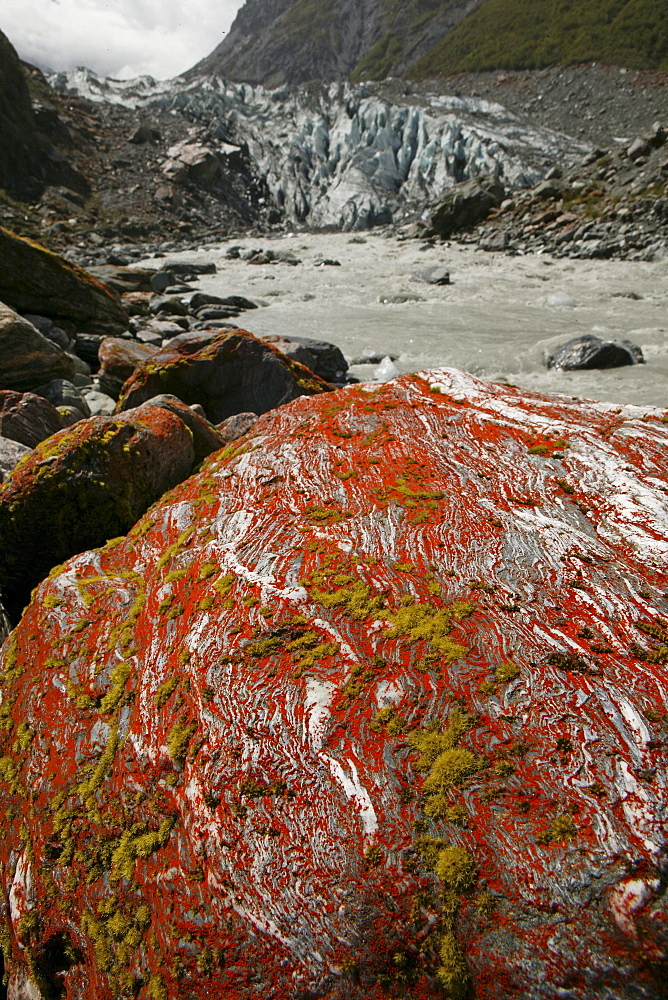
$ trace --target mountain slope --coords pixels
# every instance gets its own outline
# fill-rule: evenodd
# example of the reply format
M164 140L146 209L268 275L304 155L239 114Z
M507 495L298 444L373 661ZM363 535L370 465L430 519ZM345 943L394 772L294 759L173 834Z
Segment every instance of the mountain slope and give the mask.
M412 68L408 75L415 79L444 76L457 72L496 69L531 69L560 64L572 64L594 61L633 68L668 69L668 0L489 0L474 11Z
M316 80L380 80L394 75L418 79L444 76L467 70L540 67L594 61L633 68L668 69L668 0L402 0L246 0L228 35L210 55L185 75L188 79L200 73L217 73L231 80L273 87Z
M211 54L185 76L214 71L232 80L277 86L319 79L381 79L391 75L400 75L431 50L433 44L484 0L318 0L248 0L239 12L229 34Z

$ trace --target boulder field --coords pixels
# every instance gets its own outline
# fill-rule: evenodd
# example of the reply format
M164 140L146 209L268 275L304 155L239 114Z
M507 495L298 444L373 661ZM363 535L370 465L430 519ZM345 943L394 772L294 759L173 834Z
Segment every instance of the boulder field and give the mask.
M69 1000L250 998L376 1000L388 995L488 1000L626 1000L664 995L668 945L667 871L668 425L667 411L540 396L445 369L297 400L261 418L247 435L206 460L200 472L161 498L124 537L73 558L42 583L1 653L0 804L5 819L0 848L0 933L10 1000L65 995Z

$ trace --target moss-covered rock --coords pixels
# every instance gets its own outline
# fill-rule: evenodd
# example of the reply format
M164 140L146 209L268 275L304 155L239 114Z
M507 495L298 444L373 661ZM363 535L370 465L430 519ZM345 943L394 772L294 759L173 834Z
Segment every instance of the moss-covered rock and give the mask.
M0 226L0 300L18 311L46 316L56 320L70 320L80 329L99 334L114 335L128 329L128 319L113 292L83 269L37 243L21 237Z
M665 914L667 664L668 426L665 411L547 397L442 370L294 401L259 420L250 435L220 452L149 511L125 538L76 556L42 583L0 657L0 889L0 936L12 1000L63 991L69 1000L271 998L486 1000L636 999L663 996L668 942Z
M43 384L57 378L72 379L77 369L75 359L42 334L30 323L0 301L0 390L11 390L21 392L37 388Z
M179 415L161 408L150 407L114 417L97 417L84 420L48 438L20 462L0 490L0 587L7 610L15 620L29 596L31 590L53 567L78 552L126 533L154 500L189 475L195 462L193 435Z
M172 394L188 404L201 404L210 422L218 423L238 413L251 412L262 414L303 395L311 395L329 391L332 387L302 365L290 359L269 344L242 330L230 332L216 332L206 331L178 336L139 367L125 385L118 404L119 412L137 406L160 394Z

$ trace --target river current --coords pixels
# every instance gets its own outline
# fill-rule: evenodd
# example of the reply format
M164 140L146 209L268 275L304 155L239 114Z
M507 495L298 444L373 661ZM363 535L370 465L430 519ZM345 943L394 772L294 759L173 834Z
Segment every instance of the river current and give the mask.
M225 258L231 243L208 247L172 258L215 262L218 274L202 277L198 288L217 295L244 295L261 304L259 309L243 313L238 324L254 333L311 337L336 343L350 361L368 352L396 355L395 368L402 373L444 366L460 368L488 380L509 382L525 388L621 403L668 407L668 261L642 262L554 259L547 256L493 254L460 245L429 246L373 231L357 237L347 233L296 233L274 238L243 238L233 244L243 249L263 249L300 258L302 263L294 268L284 263L259 265ZM646 364L610 370L567 373L546 369L546 356L566 339L591 333L604 339L628 338L642 348ZM450 271L450 285L436 286L412 280L424 270L438 264ZM350 372L365 381L373 379L378 365L355 365ZM319 263L322 259L335 259L340 266ZM571 305L555 305L550 302L569 300Z

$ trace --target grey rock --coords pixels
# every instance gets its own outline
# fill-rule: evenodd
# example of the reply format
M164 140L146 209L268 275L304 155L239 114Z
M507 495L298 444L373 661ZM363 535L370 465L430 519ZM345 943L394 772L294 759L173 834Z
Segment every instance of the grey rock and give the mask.
M497 231L488 235L485 239L481 240L480 245L483 250L490 252L498 252L506 250L510 244L511 240L510 234L506 231Z
M84 392L84 397L92 416L105 415L109 415L114 412L116 404L115 399L103 392L93 389Z
M169 287L174 285L176 281L175 275L169 271L161 271L152 275L149 280L150 288L155 292L159 294L163 292Z
M56 408L61 416L64 427L72 426L82 420L86 419L88 415L83 413L78 407L63 405Z
M150 311L153 315L184 316L188 315L188 305L179 298L175 296L162 296L150 301Z
M547 367L565 371L614 368L645 363L641 348L629 340L615 341L605 341L592 335L586 335L570 340L556 350L547 360Z
M221 174L221 162L215 149L202 143L185 140L171 147L168 151L168 158L162 166L162 172L171 181L177 184L190 182L207 187L212 186L219 178Z
M159 347L161 344L164 337L161 333L151 329L138 329L135 335L139 342Z
M249 431L259 419L259 415L252 412L244 412L232 416L221 422L217 425L217 429L226 442L231 442L237 440Z
M84 361L94 370L98 369L99 363L98 353L100 345L105 338L104 335L87 334L77 333L74 348L77 357Z
M398 355L386 351L379 352L372 349L368 349L361 352L362 353L351 360L351 365L380 364L388 356L392 362L398 360Z
M161 140L161 135L160 131L146 124L141 124L127 141L135 145L154 144Z
M239 316L239 311L233 308L218 306L203 306L195 314L200 321L223 320Z
M499 206L505 197L504 187L498 179L492 178L485 180L473 180L458 184L445 194L438 204L432 209L429 222L427 226L426 235L447 238L457 231L469 229L488 216L492 208Z
M450 285L450 275L448 270L441 266L431 266L415 275L410 279L413 281L425 283L432 285Z
M27 313L23 313L23 318L37 328L39 332L46 335L51 330L54 325L54 321L48 317L40 315Z
M195 292L190 299L189 306L192 312L196 312L204 306L213 305L227 306L239 310L250 310L259 308L256 303L242 296L235 295L226 297L222 297L200 292Z
M31 452L31 448L14 440L0 436L0 483L4 483L19 461Z
M35 389L36 394L42 396L56 407L76 407L86 418L91 415L87 402L81 390L74 385L71 381L62 379L55 379Z
M650 143L645 139L639 137L634 140L631 145L627 148L626 153L628 158L635 161L643 157L648 156L651 150Z

